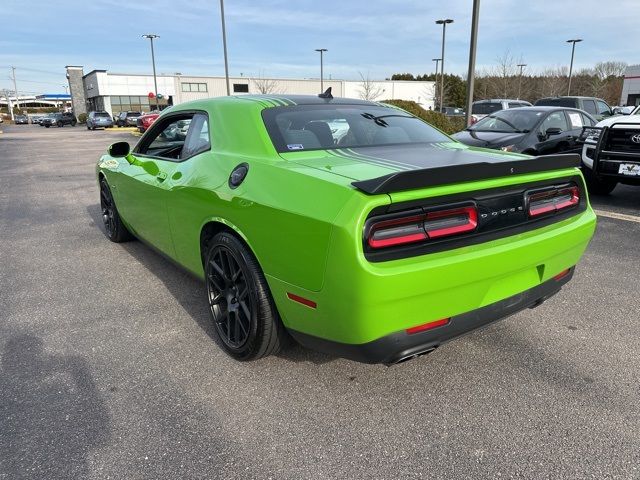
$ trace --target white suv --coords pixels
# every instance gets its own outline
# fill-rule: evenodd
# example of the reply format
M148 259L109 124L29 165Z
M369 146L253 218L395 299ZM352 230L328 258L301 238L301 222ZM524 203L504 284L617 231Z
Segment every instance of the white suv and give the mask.
M609 194L618 183L640 186L640 106L637 106L629 115L613 116L600 121L595 127L585 127L581 136L583 143L582 156L583 172L591 192L597 194Z

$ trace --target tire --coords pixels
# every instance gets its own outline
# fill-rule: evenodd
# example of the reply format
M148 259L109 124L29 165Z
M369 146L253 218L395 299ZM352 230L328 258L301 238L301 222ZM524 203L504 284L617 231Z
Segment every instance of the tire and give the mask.
M618 183L616 180L599 177L589 168L583 166L582 171L585 178L588 190L591 194L598 195L608 195L614 190Z
M46 124L48 125L45 125L45 128L50 128L50 125Z
M71 126L74 127L75 127L77 122L75 120L71 122Z
M287 334L276 309L264 276L254 256L238 238L227 232L221 232L214 236L205 246L205 272L207 295L217 343L231 357L240 361L256 360L278 352L286 342Z
M91 129L88 125L86 126L87 130L91 130Z
M123 224L116 207L111 192L105 179L104 178L100 180L100 198L101 214L106 235L113 243L121 243L132 239L134 237L131 234Z
M57 121L57 126L58 128L62 128L64 125L60 120L58 123Z

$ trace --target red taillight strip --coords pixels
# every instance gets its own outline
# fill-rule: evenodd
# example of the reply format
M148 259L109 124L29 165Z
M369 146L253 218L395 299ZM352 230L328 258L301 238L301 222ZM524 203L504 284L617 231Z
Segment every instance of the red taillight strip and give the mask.
M317 303L313 301L289 292L287 292L287 297L291 300L299 303L306 306L314 309L317 307Z
M429 238L436 238L463 233L475 230L477 223L477 211L475 207L464 207L457 209L447 210L427 213L427 218L425 224L425 229ZM450 217L461 216L466 215L465 223L448 227L429 229L429 220L443 219Z
M373 248L382 248L390 246L411 243L427 239L427 236L422 227L424 219L424 215L413 215L408 217L383 221L374 224L368 238L369 245ZM375 238L377 232L381 233L385 231L392 231L396 227L400 232L402 226L410 226L415 225L418 231L412 232L408 234L393 236L386 238Z
M436 328L447 324L450 322L450 318L446 318L434 321L417 326L406 329L406 333L413 334Z
M579 204L580 198L580 192L577 186L573 186L566 188L562 188L555 190L550 190L539 192L534 192L527 195L528 205L528 211L529 217L533 217L562 210L573 207Z

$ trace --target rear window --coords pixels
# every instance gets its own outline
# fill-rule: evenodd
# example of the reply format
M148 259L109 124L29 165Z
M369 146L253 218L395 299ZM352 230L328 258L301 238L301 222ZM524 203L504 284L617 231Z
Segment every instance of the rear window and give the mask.
M94 117L106 118L110 118L110 115L106 112L95 112L94 115Z
M141 115L141 112L128 112L127 115L129 117L136 117Z
M448 137L421 120L405 112L391 108L367 105L297 105L299 106L269 108L262 111L262 115L269 135L278 152L325 149L351 148L397 144L420 144L452 141Z
M574 108L578 108L576 99L566 98L548 98L546 99L542 99L538 100L535 104L537 106L556 106Z
M487 115L503 109L501 102L483 102L485 103L480 103L472 105L472 114Z

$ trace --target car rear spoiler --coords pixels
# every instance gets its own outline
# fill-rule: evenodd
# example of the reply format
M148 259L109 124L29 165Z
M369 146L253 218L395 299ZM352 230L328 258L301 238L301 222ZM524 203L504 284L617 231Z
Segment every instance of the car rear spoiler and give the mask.
M559 154L507 161L485 162L403 171L367 180L351 182L353 186L363 192L371 195L409 190L501 177L572 168L580 165L580 156L576 154Z

